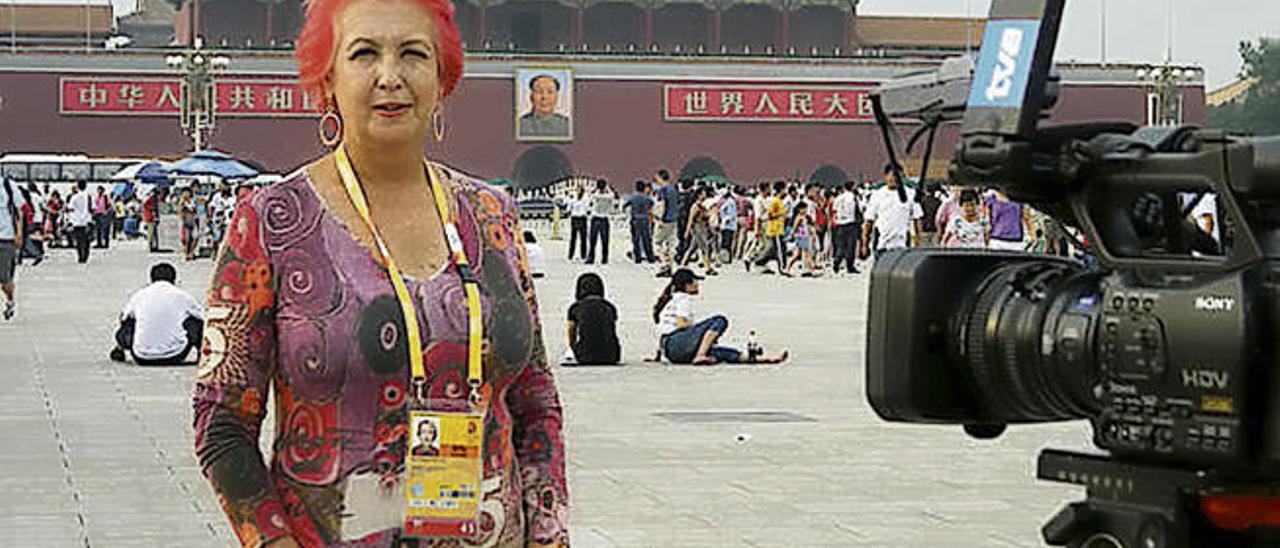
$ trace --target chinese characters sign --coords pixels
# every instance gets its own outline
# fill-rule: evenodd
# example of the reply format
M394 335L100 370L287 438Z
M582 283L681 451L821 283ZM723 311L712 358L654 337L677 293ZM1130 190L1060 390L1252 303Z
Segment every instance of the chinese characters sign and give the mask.
M669 84L664 87L664 116L667 121L767 122L808 122L841 123L870 122L874 121L870 100L871 83L842 86L741 85L737 84Z
M70 78L60 79L60 113L66 115L180 116L181 111L182 82L178 79L87 78ZM260 80L224 79L215 82L216 114L223 117L302 117L315 115L312 104L294 80Z

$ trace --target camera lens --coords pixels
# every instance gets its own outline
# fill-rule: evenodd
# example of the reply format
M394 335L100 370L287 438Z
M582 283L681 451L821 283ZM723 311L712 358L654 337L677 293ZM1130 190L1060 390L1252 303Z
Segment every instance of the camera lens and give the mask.
M982 409L987 418L1008 422L1037 422L1088 417L1097 410L1098 405L1092 391L1098 375L1093 355L1094 335L1100 314L1097 301L1098 275L1084 272L1080 266L1063 261L1036 261L1010 264L993 270L980 286L964 317L959 321L961 350Z

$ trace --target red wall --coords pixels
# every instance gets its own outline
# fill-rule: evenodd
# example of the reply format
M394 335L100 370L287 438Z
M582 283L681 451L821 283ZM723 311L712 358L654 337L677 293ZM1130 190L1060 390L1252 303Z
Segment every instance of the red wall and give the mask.
M575 142L555 145L570 161L575 173L604 177L624 186L662 166L676 172L692 157L709 156L721 162L731 179L743 183L794 175L805 177L824 164L834 164L852 175L877 173L884 162L878 131L873 124L715 123L665 122L662 117L662 81L578 81L575 85ZM83 153L92 155L179 156L189 149L189 140L180 130L176 118L59 116L56 73L0 73L0 152ZM445 104L448 129L445 143L428 145L430 155L481 177L510 176L517 157L533 145L514 141L512 80L508 79L467 79ZM220 119L211 146L285 173L322 153L313 119ZM1137 86L1067 86L1052 121L1122 119L1145 122L1145 91ZM1200 124L1206 118L1202 88L1186 88L1187 121ZM935 148L941 160L947 158L954 144L952 132Z

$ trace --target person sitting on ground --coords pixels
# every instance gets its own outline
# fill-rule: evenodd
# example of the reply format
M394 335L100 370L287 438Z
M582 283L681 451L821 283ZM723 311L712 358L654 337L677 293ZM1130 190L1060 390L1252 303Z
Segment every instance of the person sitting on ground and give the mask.
M575 303L568 309L567 328L568 340L571 357L577 364L602 365L614 365L620 363L621 349L616 330L617 310L605 297L604 284L601 277L594 273L583 273L577 280Z
M526 230L523 232L526 257L531 277L536 278L541 278L545 276L545 253L532 231Z
M152 266L150 273L151 284L131 295L121 314L120 325L115 335L116 346L109 355L113 361L125 362L127 350L138 365L178 365L184 363L193 348L198 349L202 339L204 323L203 309L198 301L175 285L176 271L172 265L164 262Z
M699 321L695 321L694 301L700 290L699 283L702 278L689 269L683 267L674 273L670 282L658 299L653 310L653 318L656 323L661 353L670 361L677 364L712 365L719 363L781 363L789 357L786 351L776 356L760 357L753 360L737 349L715 344L728 328L729 322L723 315L715 315Z

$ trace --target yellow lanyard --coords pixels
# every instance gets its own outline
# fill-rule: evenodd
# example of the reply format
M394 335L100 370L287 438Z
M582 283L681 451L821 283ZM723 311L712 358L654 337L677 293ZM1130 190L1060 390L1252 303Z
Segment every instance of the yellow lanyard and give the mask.
M445 233L451 261L462 281L467 300L468 324L468 382L471 388L471 397L474 402L480 397L479 389L483 381L482 349L483 329L478 283L470 266L457 230L450 217L447 200L435 169L424 160L424 167L429 177L429 183ZM415 381L424 381L426 376L423 360L420 336L420 329L413 304L399 269L371 219L363 191L346 153L344 145L339 145L334 154L338 170L350 199L373 235L378 250L385 263L405 321L411 372Z

